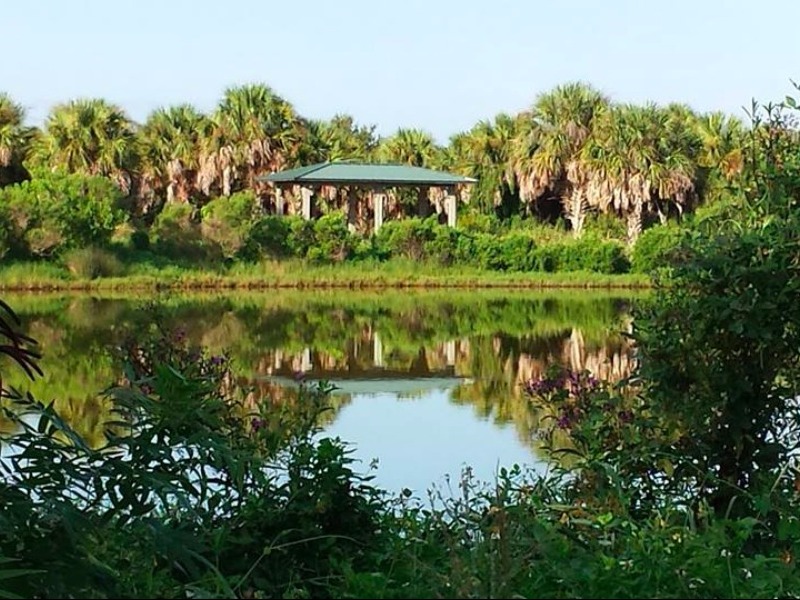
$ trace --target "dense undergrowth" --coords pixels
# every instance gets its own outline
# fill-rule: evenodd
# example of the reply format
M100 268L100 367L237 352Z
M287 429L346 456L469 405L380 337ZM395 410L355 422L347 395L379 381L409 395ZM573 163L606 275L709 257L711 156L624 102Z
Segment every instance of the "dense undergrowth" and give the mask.
M344 442L322 437L315 425L317 412L326 409L326 388L306 386L292 410L256 398L234 385L227 356L204 353L177 332L126 345L126 379L106 392L115 416L106 423L106 444L93 449L49 407L10 393L5 416L17 423L18 433L6 442L2 547L4 593L27 597L529 597L783 597L800 587L793 563L799 535L791 484L779 472L769 490L738 488L736 499L747 507L744 511L716 511L689 479L664 486L658 471L687 468L679 451L664 445L663 429L639 392L612 389L581 375L558 373L528 386L531 399L563 410L547 432L569 429L578 466L538 479L518 469L501 470L493 486L473 480L466 470L454 497L392 497L370 485L369 476L357 473ZM708 471L703 484L715 489L723 484Z

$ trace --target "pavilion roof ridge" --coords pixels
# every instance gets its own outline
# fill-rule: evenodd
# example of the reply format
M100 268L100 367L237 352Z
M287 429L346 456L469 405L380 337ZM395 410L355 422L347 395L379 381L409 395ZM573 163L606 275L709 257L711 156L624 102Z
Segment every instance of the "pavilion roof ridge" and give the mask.
M355 185L362 184L396 186L452 186L460 184L474 184L476 179L433 169L411 165L384 163L375 163L352 160L324 162L273 173L258 178L258 180L284 184Z

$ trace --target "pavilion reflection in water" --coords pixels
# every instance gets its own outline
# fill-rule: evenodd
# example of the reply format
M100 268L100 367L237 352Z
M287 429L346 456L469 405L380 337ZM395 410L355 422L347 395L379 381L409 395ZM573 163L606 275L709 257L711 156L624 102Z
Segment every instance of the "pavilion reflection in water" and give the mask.
M422 347L414 358L403 365L396 362L388 367L384 359L382 340L379 333L374 330L371 335L371 348L353 344L348 347L345 360L333 362L307 348L303 349L299 356L286 356L282 350L274 350L273 363L266 376L273 382L283 386L295 387L299 385L299 380L310 381L327 381L335 387L333 393L346 395L365 394L396 394L400 396L413 396L436 390L449 390L470 380L456 373L457 341L451 340L440 344L436 354L444 355L432 361L429 360L429 351Z
M306 347L293 352L281 349L268 350L259 365L256 378L287 387L297 387L299 375L304 381L327 381L335 385L339 394L363 394L392 393L408 396L436 389L451 389L483 379L503 379L506 393L516 397L527 380L543 375L550 365L559 364L577 371L588 370L601 379L616 381L629 375L633 367L633 358L630 345L624 338L608 339L599 344L586 343L580 329L568 330L548 339L535 337L510 340L500 336L484 338L465 338L421 345L416 351L397 353L392 351L385 353L380 333L373 329L360 338L350 339L338 353Z

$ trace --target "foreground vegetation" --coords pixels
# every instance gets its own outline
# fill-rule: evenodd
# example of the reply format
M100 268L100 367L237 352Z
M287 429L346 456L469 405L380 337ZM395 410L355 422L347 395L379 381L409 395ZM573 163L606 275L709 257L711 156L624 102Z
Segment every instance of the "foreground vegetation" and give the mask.
M597 380L591 374L559 370L530 380L525 391L531 400L555 412L549 426L541 428L542 439L558 453L557 436L571 437L572 468L541 478L528 477L518 469L500 470L496 483L484 489L465 472L457 497L426 504L405 495L390 499L353 470L345 444L316 434L313 424L326 396L325 387L304 389L308 418L286 422L280 409L235 387L225 356L206 354L172 334L138 340L126 348L126 375L106 393L115 414L100 450L87 445L52 409L10 390L7 414L23 430L4 449L0 546L4 592L21 596L160 597L624 597L771 598L800 596L800 576L795 564L800 545L797 397L800 384L799 240L800 162L796 124L790 115L770 108L757 116L741 158L741 171L716 209L719 219L699 221L691 232L678 235L654 298L635 314L633 336L640 361L634 376L614 386ZM11 341L4 348L23 370L36 377L36 358L14 327L3 325L0 333ZM625 172L625 186L638 181L636 173Z

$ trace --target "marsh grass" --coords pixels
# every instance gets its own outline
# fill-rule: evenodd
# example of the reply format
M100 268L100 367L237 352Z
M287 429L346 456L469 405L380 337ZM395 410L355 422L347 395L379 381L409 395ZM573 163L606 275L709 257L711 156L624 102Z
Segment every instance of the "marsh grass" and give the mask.
M578 289L599 288L632 289L649 287L650 281L646 275L613 275L585 272L545 273L540 272L518 273L490 271L473 267L449 267L400 259L383 262L372 261L332 264L314 264L298 259L252 263L235 263L227 267L207 268L165 263L138 262L124 265L125 276L114 276L120 271L115 263L111 269L82 255L79 264L74 257L70 263L73 267L51 263L13 263L0 267L0 289L8 291L87 290L155 290L164 289L187 290L299 288L337 288L348 289L385 288L564 288Z

